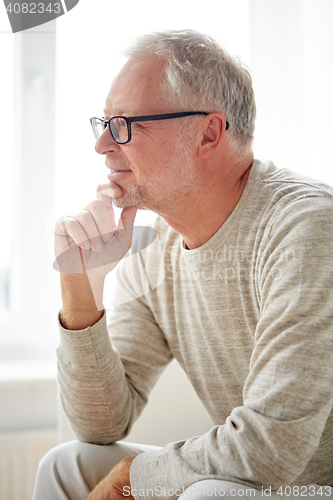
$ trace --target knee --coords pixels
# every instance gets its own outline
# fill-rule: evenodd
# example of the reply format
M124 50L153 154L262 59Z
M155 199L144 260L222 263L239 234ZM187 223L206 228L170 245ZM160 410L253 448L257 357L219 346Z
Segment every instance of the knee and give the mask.
M58 475L63 471L69 470L73 465L73 459L75 463L79 454L80 443L76 441L71 441L55 447L49 451L47 453L41 460L38 467L38 475L42 474L44 477L55 474Z
M80 456L84 448L85 444L77 441L73 441L58 446L50 450L42 459L39 464L36 477L33 500L43 500L47 498L51 500L69 499L73 500L86 499L90 491L85 481L82 480L80 465Z
M87 494L98 484L123 457L129 455L126 451L126 447L117 443L107 446L103 446L76 441L72 441L58 446L50 450L40 462L36 478L36 488L45 487L50 484L55 491L66 491L67 498L86 498ZM69 491L75 491L75 496L68 494ZM61 496L55 496L55 498L64 498ZM79 497L77 491L81 492Z

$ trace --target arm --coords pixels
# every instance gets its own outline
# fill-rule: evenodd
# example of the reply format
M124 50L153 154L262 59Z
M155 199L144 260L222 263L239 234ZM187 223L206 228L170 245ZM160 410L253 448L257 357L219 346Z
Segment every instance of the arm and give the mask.
M302 203L299 210L283 216L275 225L265 249L257 263L255 284L260 308L260 320L257 325L253 354L243 394L243 405L234 409L224 424L215 427L204 435L176 443L171 443L161 451L144 453L135 458L131 467L131 486L138 492L140 488L153 489L158 486L173 489L187 487L197 481L217 478L236 482L259 488L263 485L274 488L295 482L301 475L304 481L311 481L313 471L307 465L317 451L333 402L333 319L332 314L333 292L333 235L331 202L324 199L317 203L317 209ZM332 452L332 429L321 450L321 454L328 453L325 461L322 454L316 464L317 468L330 467L329 457ZM295 250L295 259L287 259L289 251ZM323 471L317 469L316 474L320 476Z
M99 321L102 317L104 312L98 310L94 298L89 281L88 276L85 274L81 276L79 275L67 274L61 273L60 277L63 306L59 316L62 326L70 330L80 330L93 325ZM103 290L104 282L104 277L103 280L100 284L100 289Z
M150 392L161 372L172 358L169 348L164 337L143 297L134 299L140 296L140 285L144 277L138 274L143 273L138 254L136 259L125 259L119 265L117 275L117 298L125 296L125 303L114 308L108 318L108 329L105 315L94 325L85 329L74 331L60 327L61 341L58 351L58 374L63 406L76 434L81 440L96 443L109 443L125 437L146 403Z
M163 368L170 361L171 356L162 334L144 303L138 300L133 307L118 310L116 314L120 325L125 325L124 336L127 340L121 354L112 346L108 335L102 301L105 275L111 271L126 253L131 245L132 229L136 208L132 207L123 210L118 227L115 223L111 197L101 184L98 191L98 198L72 216L60 218L55 227L55 252L57 259L57 267L61 274L63 305L60 315L61 342L58 352L58 372L63 406L78 437L83 440L98 443L108 443L124 437L146 403L149 392Z
M58 351L58 377L61 393L62 404L76 435L80 440L98 444L107 444L125 437L147 402L149 393L163 370L172 357L163 335L157 326L150 312L141 299L137 300L123 306L110 317L110 331L117 331L118 340L111 341L108 333L105 314L97 324L84 330L70 331L61 328L61 341Z

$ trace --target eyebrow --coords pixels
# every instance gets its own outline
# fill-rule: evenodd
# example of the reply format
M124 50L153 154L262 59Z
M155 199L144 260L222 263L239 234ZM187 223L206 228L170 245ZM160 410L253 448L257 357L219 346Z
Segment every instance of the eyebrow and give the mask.
M134 112L127 112L122 109L119 109L117 113L115 113L112 115L109 112L105 107L103 110L104 117L106 115L113 116L137 116L138 114Z

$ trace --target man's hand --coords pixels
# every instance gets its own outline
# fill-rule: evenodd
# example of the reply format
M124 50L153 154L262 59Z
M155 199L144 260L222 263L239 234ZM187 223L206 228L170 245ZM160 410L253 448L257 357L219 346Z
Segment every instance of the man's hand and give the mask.
M112 189L106 187L109 185L100 185L97 194L98 199L91 202L83 209L69 216L61 217L55 224L55 241L54 246L59 272L69 274L77 274L92 273L105 277L116 265L127 252L131 245L131 237L135 215L137 210L134 206L123 210L118 225L115 223L112 200Z
M124 500L124 497L130 500L134 500L130 492L131 487L130 482L130 467L135 457L126 457L114 467L111 471L91 492L87 498L87 500Z
M58 220L55 227L55 254L57 261L57 266L61 273L61 279L63 302L61 317L64 327L71 329L81 329L93 325L102 315L103 307L103 289L105 276L112 270L128 251L131 245L132 230L137 209L133 207L125 208L122 212L118 225L115 224L112 200L114 189L108 184L98 186L97 199L90 203L82 210Z

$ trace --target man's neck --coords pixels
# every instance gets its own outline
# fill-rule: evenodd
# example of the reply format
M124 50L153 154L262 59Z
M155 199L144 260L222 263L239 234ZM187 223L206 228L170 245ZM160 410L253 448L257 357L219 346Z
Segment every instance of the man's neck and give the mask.
M182 235L185 247L189 249L194 249L199 247L206 243L221 227L231 214L238 203L245 187L249 176L253 160L251 155L231 174L230 178L215 180L199 188L184 199L182 201L179 206L175 206L173 211L166 214L160 214L170 226ZM238 171L238 175L234 175Z

